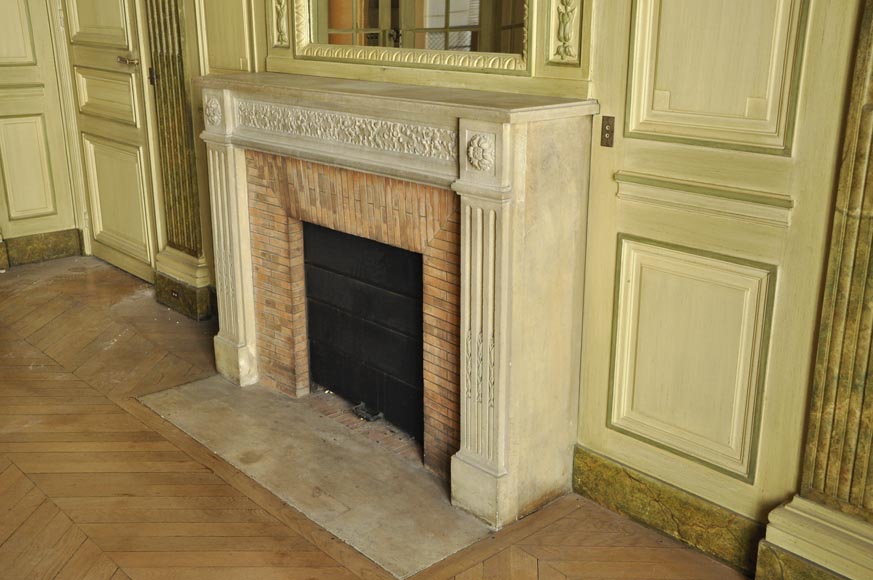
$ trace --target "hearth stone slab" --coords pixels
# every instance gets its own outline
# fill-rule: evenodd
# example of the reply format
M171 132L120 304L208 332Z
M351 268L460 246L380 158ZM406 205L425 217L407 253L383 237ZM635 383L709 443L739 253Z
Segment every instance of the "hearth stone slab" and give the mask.
M490 529L484 522L451 505L443 482L422 467L415 465L332 420L317 414L298 401L259 386L242 389L220 377L214 377L142 397L143 403L314 521L364 554L399 578L410 576L487 536Z

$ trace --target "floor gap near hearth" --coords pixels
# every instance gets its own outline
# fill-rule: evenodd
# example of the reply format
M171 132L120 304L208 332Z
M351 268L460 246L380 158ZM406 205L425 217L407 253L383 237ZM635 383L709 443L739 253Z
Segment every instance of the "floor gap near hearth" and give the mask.
M313 396L297 400L258 385L242 388L217 376L139 398L146 405L299 511L398 577L405 578L488 536L489 528L477 518L450 505L446 482L422 466L419 455L411 461L412 448L401 451L378 441L378 429L388 432L389 426L363 426L349 415L334 395L316 391ZM322 411L341 412L331 418Z

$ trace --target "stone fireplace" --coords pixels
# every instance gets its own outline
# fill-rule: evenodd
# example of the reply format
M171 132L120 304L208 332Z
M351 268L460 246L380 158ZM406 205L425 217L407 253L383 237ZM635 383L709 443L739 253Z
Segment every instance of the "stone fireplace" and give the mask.
M581 341L581 304L592 118L598 105L587 101L260 73L208 77L201 80L209 165L220 331L214 342L219 372L243 386L259 382L294 396L306 395L310 388L303 253L303 222L310 223L422 254L425 463L450 477L453 503L500 527L570 489L572 452L576 437Z

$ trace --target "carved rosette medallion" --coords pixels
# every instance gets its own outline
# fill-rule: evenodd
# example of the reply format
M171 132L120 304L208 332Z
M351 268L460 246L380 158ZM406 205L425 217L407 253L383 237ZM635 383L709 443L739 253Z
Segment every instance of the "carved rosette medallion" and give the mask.
M468 142L466 152L468 164L475 170L485 172L490 172L494 167L496 151L495 140L494 136L489 134L475 134Z
M222 111L220 103L216 97L209 97L206 102L204 109L204 114L207 125L218 126L222 121Z

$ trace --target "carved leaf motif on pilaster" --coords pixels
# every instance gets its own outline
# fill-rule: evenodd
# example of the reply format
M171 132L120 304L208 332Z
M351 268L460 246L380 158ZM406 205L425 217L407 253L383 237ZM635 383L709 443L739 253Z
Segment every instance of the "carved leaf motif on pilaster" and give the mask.
M483 362L484 358L483 347L483 337L481 333L479 333L477 341L477 380L476 397L477 403L481 403L483 399L483 382L484 366Z
M204 108L204 114L206 123L211 126L218 126L222 121L223 116L221 106L219 100L215 97L209 97Z
M443 161L457 161L457 132L451 129L425 125L384 120L356 115L245 100L239 100L237 104L238 122L241 127L300 137L306 137L394 153L413 155Z
M488 405L490 409L494 409L496 384L495 359L495 338L492 333L490 340L489 355L489 373L488 396Z
M473 368L472 361L472 334L469 328L466 332L465 348L466 374L465 394L467 399L472 399L472 384L473 386L472 375Z
M290 46L290 42L288 34L288 23L287 4L288 0L274 0L274 42L273 46L286 48Z
M578 9L577 0L556 0L554 5L556 12L554 16L555 26L554 50L551 59L559 61L575 60L577 56L575 47L576 41L576 32L578 27L574 26Z
M468 163L473 169L483 172L491 172L494 166L496 155L495 135L483 134L474 134L467 143L466 154Z

